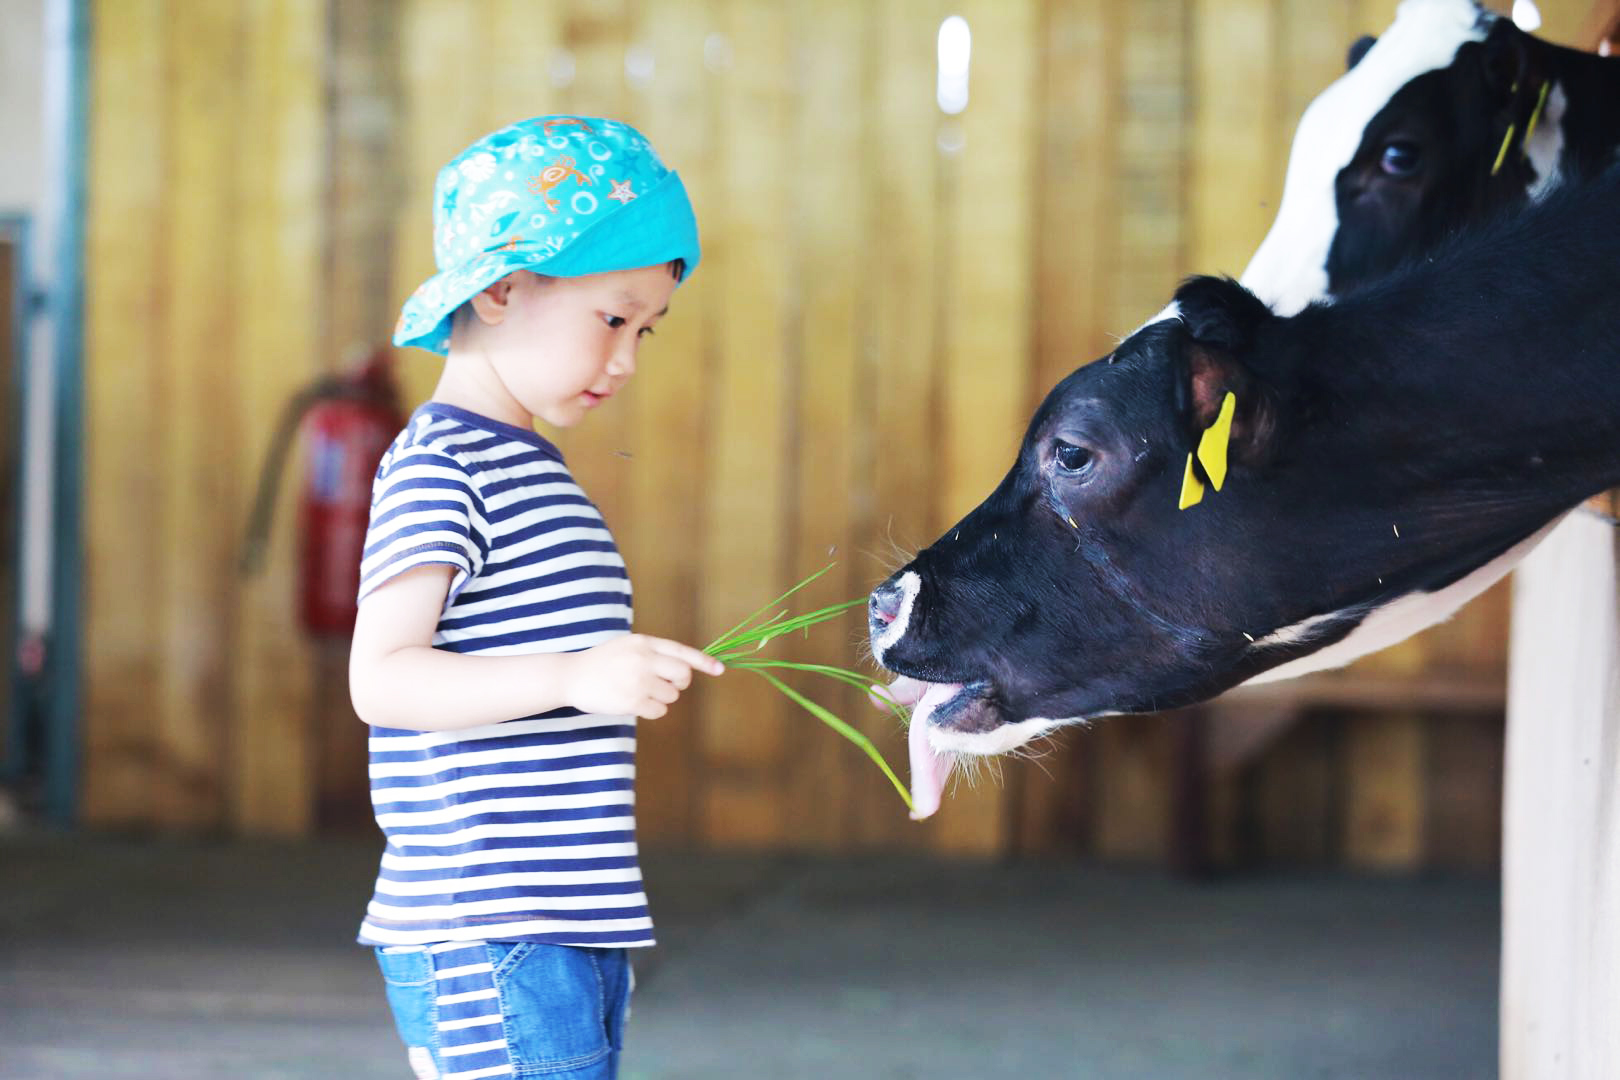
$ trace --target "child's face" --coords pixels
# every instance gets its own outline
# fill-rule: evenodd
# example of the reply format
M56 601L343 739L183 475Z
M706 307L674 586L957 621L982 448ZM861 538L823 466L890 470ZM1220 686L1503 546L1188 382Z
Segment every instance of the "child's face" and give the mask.
M621 389L636 372L638 346L666 311L677 282L669 267L662 265L574 278L543 278L526 271L515 272L474 299L477 329L475 351L485 357L507 393L529 414L562 429L579 423L585 415Z

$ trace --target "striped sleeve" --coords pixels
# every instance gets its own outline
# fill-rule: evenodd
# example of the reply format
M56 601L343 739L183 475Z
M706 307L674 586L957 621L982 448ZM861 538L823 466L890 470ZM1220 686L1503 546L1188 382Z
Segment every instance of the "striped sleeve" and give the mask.
M461 589L482 567L487 549L487 526L479 493L466 467L448 452L430 445L397 445L383 463L374 482L370 521L361 565L360 600L402 572L424 565L447 564L455 570L447 597L453 600Z

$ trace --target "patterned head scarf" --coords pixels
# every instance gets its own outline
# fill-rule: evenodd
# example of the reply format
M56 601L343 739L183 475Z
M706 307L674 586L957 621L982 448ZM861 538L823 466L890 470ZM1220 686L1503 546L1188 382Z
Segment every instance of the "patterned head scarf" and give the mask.
M683 282L697 266L700 254L695 217L679 175L664 166L646 139L630 125L607 119L559 115L526 119L479 139L440 170L434 188L434 253L439 272L421 285L406 302L394 333L394 343L447 354L450 340L450 314L484 288L519 268L561 278L632 269L685 260Z

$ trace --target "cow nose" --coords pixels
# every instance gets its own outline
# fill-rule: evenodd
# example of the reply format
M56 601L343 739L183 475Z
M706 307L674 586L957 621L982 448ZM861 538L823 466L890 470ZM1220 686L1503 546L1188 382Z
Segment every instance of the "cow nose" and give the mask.
M885 625L892 624L897 617L902 602L903 592L899 585L891 581L880 586L872 592L869 602L869 612L872 619Z

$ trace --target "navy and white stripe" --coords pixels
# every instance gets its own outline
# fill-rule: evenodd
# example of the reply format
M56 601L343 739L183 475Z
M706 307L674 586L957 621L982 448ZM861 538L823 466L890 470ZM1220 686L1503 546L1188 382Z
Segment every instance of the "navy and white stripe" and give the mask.
M512 1076L514 1072L487 944L481 942L453 942L429 947L435 976L435 1010L439 1057L442 1063L441 1080L478 1080L485 1077Z
M652 931L639 868L634 822L635 717L590 715L566 709L450 733L373 727L370 740L372 805L388 843L359 941L372 945L421 945L475 941L526 941L610 947L651 945ZM583 650L631 630L631 593L625 566L599 513L573 480L556 448L534 433L439 403L420 407L379 465L362 571L361 598L405 570L431 563L456 569L433 646L473 656Z

